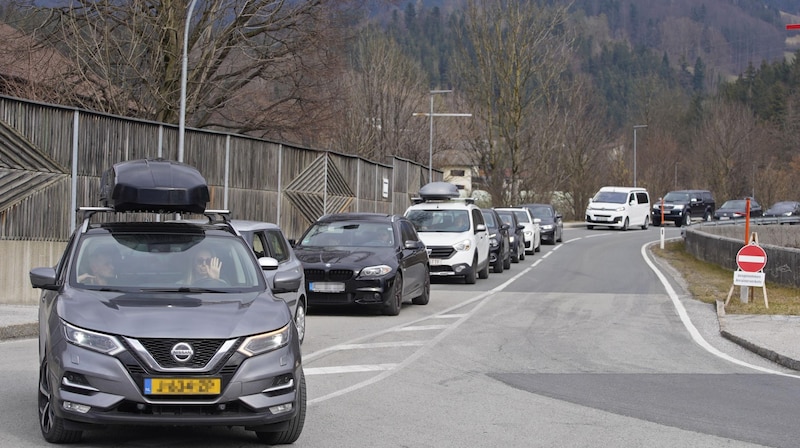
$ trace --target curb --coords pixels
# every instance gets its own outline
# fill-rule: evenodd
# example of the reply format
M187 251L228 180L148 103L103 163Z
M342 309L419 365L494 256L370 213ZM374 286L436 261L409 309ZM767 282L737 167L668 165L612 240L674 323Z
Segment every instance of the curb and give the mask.
M16 339L29 338L38 336L38 323L28 323L24 324L20 324L0 327L0 340Z
M716 300L717 314L721 336L755 353L760 356L785 367L795 370L800 371L800 361L794 359L758 345L737 336L729 332L726 327L725 319L724 301Z

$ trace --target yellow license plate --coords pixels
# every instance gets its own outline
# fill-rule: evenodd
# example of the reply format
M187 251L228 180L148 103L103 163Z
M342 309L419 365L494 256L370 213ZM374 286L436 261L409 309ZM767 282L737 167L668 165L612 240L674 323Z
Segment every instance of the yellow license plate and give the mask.
M220 394L221 390L221 378L145 378L144 383L144 391L145 395L209 395Z

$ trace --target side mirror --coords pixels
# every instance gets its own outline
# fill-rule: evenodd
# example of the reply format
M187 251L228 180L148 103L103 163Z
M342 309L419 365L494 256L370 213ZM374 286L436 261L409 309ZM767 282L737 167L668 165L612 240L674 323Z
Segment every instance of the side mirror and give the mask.
M31 270L29 274L30 280L33 288L39 288L47 290L57 290L58 286L56 282L56 273L54 268L50 267L39 267Z
M278 293L297 292L301 286L302 280L302 275L297 269L292 271L288 271L276 273L273 282L272 289L273 293Z
M487 229L485 225L486 224L477 224L475 228L475 232L486 231Z
M534 218L533 222L535 223L533 224L537 224L541 223L541 219L539 218Z
M500 227L501 230L507 230L511 227L509 225L504 223Z
M279 267L279 263L276 258L269 257L261 257L257 260L262 270L275 270Z
M518 224L517 226L517 230L524 230L525 228L525 226L521 224Z
M424 249L425 247L424 243L422 241L408 240L404 242L404 248L409 250L413 250Z

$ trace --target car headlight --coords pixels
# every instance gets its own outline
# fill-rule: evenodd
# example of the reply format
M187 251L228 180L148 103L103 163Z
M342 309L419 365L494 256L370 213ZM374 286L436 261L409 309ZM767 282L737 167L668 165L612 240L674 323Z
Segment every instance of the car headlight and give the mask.
M490 238L489 242L491 247L497 247L499 244L499 242L497 238L493 236L493 237Z
M467 239L459 242L453 245L454 249L458 251L467 251L471 250L471 246L472 246L471 240Z
M363 268L358 275L368 277L385 275L392 272L392 267L385 265L377 265L375 266L371 266Z
M549 230L553 228L555 226L548 224L541 226L542 231L543 230Z
M287 345L289 341L290 330L291 326L289 324L277 330L248 337L242 344L237 351L249 357L273 351Z
M515 241L515 235L511 235L510 237L509 235L509 242L512 243Z
M526 231L528 230L524 231L524 236L527 237L531 237L533 236L533 232L531 231Z
M78 346L105 354L112 355L125 351L125 349L116 337L88 330L82 329L62 321L63 326L65 333L66 339L71 343Z
M624 205L622 206L617 207L615 211L620 212L625 211L625 209L626 209Z

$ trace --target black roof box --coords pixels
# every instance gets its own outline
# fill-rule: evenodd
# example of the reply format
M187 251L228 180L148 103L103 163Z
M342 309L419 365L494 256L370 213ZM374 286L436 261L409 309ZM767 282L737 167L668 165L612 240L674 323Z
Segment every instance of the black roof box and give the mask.
M119 212L137 211L142 212L170 212L203 213L210 198L209 190L205 179L196 168L179 162L162 159L141 159L118 163L102 174L100 195L102 204Z
M419 190L419 197L425 201L434 200L447 200L461 197L460 196L458 189L454 184L438 181L440 182L432 182L425 185Z

